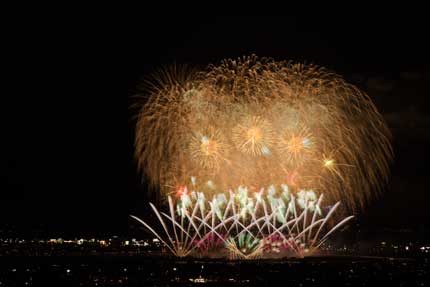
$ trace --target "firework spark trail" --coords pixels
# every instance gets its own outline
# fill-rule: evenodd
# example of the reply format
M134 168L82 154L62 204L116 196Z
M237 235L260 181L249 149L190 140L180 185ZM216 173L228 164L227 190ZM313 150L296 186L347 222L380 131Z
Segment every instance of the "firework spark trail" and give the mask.
M180 257L207 252L210 246L220 247L215 241L222 242L225 248L229 253L229 258L244 259L253 259L267 255L263 250L263 243L271 241L275 238L279 238L278 245L285 245L285 252L289 252L302 257L304 250L313 251L320 247L331 234L354 217L350 216L342 220L327 232L322 234L327 222L333 215L340 203L335 204L326 214L322 214L320 206L323 197L319 196L315 201L309 200L316 197L312 191L306 191L304 205L300 198L290 197L283 197L271 187L271 192L264 196L260 195L259 200L245 207L241 202L246 200L247 189L239 186L238 191L229 193L229 199L225 198L225 194L216 194L213 201L200 202L196 199L199 192L193 191L180 197L175 202L169 195L168 200L171 215L159 211L151 204L153 210L161 224L167 238L163 238L148 224L135 216L131 216L149 229L174 255ZM266 202L276 199L284 203L270 210L266 209L261 210L257 208L260 204L264 206ZM228 203L217 207L215 198L222 198ZM244 207L249 214L250 219L241 215ZM199 251L202 242L206 242L206 249ZM317 226L318 230L312 238L312 230ZM184 202L188 202L187 209L182 209L177 207L184 207ZM312 218L306 217L308 212L312 213ZM171 223L169 228L163 217ZM288 206L284 212L282 206ZM178 212L173 212L176 205ZM243 194L241 198L237 195ZM203 225L206 229L202 230Z
M137 118L135 153L139 168L168 201L168 213L160 212L150 204L168 238L164 238L145 222L133 216L166 245L175 256L186 256L195 252L200 248L218 247L220 242L224 244L231 258L249 259L263 256L267 249L279 252L283 247L302 257L306 249L313 250L320 247L330 235L351 219L352 215L332 224L346 211L361 208L381 190L388 177L392 151L389 130L369 97L338 75L320 67L251 56L232 60L223 60L220 65L210 65L204 72L182 71L161 72L155 83L150 84L149 97L141 106ZM328 211L321 209L323 194Z
M163 73L151 87L149 99L142 105L137 117L135 153L140 168L164 195L172 194L179 186L189 183L190 175L204 180L199 187L205 195L210 196L221 190L229 190L232 186L247 185L255 192L270 184L288 183L292 189L313 189L325 194L325 201L331 204L342 200L343 206L354 210L363 206L380 190L387 179L392 152L389 131L373 103L367 95L337 75L319 67L250 56L232 60L225 60L219 66L211 65L203 72Z

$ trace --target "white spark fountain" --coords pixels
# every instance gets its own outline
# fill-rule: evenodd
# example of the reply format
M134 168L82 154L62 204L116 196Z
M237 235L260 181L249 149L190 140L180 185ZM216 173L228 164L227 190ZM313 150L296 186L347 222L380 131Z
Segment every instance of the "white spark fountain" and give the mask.
M188 193L187 188L183 188L176 202L168 195L169 213L161 212L151 203L150 204L162 227L165 236L156 231L146 222L135 216L130 216L146 227L176 256L181 257L193 254L201 255L209 251L221 249L228 251L228 257L232 259L253 259L272 254L279 256L290 256L302 257L316 250L327 240L330 235L354 217L350 215L334 225L328 223L341 202L322 210L321 205L323 198L322 193L318 198L313 190L302 190L295 195L289 191L288 186L283 184L278 189L273 185L266 190L262 189L253 196L249 196L248 188L241 186L234 192L230 190L228 198L224 193L215 194L210 201L206 200L203 193L195 191Z

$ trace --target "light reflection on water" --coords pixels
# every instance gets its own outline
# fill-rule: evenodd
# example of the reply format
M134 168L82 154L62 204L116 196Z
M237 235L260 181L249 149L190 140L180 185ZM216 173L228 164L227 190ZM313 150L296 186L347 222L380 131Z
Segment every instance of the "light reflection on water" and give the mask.
M430 282L430 264L426 259L414 260L394 260L382 259L376 260L330 259L283 261L228 262L217 260L177 260L157 259L121 260L109 258L96 260L89 260L89 263L81 263L86 258L72 259L62 257L55 263L36 259L26 260L19 260L15 259L7 263L3 260L0 266L0 286L281 286L277 283L282 282L284 286L332 286L336 284L354 286L368 286L383 282L387 286L427 286Z

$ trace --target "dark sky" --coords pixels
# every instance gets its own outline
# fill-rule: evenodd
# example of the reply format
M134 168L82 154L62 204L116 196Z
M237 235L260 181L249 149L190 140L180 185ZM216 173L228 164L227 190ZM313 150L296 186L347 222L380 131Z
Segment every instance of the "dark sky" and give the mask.
M143 12L139 17L130 17L85 21L78 17L69 21L59 19L35 21L10 30L11 41L9 58L13 67L11 73L18 75L18 80L12 82L13 92L6 95L5 114L6 132L1 142L6 142L4 161L2 168L2 181L6 183L0 197L0 221L29 232L39 225L49 230L76 232L125 231L128 227L128 214L147 208L145 190L133 159L133 113L129 108L141 79L155 69L173 63L204 66L227 57L236 57L253 53L281 60L298 60L325 66L339 73L369 93L392 128L396 155L392 178L385 194L368 208L360 220L370 225L428 227L429 216L426 210L430 198L427 190L428 162L430 155L428 151L430 119L428 85L430 78L429 45L426 40L429 26L425 19L418 17L403 18L337 17L235 16L216 17L210 16L156 16Z

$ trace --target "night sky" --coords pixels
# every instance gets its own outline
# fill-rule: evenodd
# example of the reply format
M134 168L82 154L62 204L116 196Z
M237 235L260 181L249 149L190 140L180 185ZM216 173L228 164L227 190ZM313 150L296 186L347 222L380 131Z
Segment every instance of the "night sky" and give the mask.
M3 133L2 182L6 184L1 193L0 204L0 224L7 224L30 235L35 229L50 232L86 233L123 232L129 230L129 213L141 214L147 206L146 186L137 170L133 155L134 125L132 105L142 79L156 69L173 63L204 67L207 63L217 63L224 58L253 54L272 57L278 60L296 60L325 66L343 75L348 80L367 92L387 121L394 137L395 158L390 181L385 194L374 201L358 219L369 226L422 229L430 227L428 177L430 112L429 103L430 64L427 38L429 25L425 19L377 18L365 17L319 18L303 15L298 17L192 16L157 16L143 13L138 17L84 22L80 19L43 21L25 25L11 34L10 53L8 57L13 66L11 73L18 75L11 92L3 95L5 102L2 106L6 133Z

